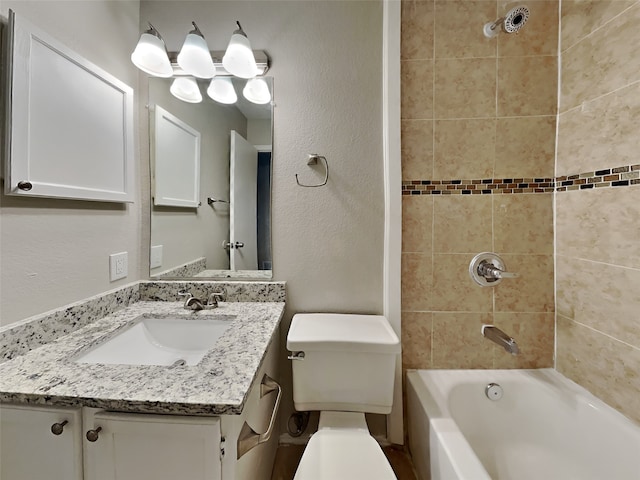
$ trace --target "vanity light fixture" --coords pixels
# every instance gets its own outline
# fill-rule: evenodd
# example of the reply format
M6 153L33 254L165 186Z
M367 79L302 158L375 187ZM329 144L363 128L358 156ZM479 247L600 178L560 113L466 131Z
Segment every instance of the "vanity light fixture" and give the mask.
M177 57L177 62L184 72L199 78L213 78L216 74L216 69L210 53L209 48L203 35L195 23L196 22L192 22L194 29L188 33L186 37L180 52Z
M154 76L166 78L173 76L173 70L168 55L165 43L158 31L148 22L149 28L141 36L131 56L131 60L138 68L147 73Z
M271 102L271 95L267 84L263 78L253 78L248 80L243 90L243 94L246 99L253 103L258 104L265 104Z
M202 96L196 81L193 77L178 77L173 82L170 88L170 91L172 95L181 100L190 103L198 103L202 102Z
M231 74L238 77L248 79L255 77L259 73L255 58L249 41L239 22L240 21L236 21L238 29L233 32L225 53L222 59L222 63L225 69Z
M207 91L208 96L217 102L224 104L235 104L238 98L230 78L226 77L223 78L220 77L212 79Z

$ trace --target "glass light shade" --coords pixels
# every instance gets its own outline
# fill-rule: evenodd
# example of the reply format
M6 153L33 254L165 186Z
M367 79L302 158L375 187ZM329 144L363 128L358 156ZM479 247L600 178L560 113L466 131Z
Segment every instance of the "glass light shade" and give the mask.
M250 43L247 37L239 33L234 33L231 37L227 48L222 60L223 67L231 74L238 77L247 79L255 77L258 73L258 69Z
M178 77L173 82L170 88L170 93L180 100L190 103L199 103L203 100L198 86L194 78L190 77Z
M215 76L216 71L206 40L200 35L193 33L189 33L186 37L180 52L177 57L177 63L185 72L199 78L211 78Z
M253 103L260 104L265 104L271 102L271 95L267 84L264 79L260 78L253 78L248 80L243 90L243 94L246 99Z
M166 78L173 76L173 69L169 60L164 42L162 39L152 34L144 32L141 36L139 41L134 51L131 55L132 62L141 70L150 75Z
M217 102L225 104L235 104L238 98L230 78L221 78L219 77L212 80L207 90L207 95Z

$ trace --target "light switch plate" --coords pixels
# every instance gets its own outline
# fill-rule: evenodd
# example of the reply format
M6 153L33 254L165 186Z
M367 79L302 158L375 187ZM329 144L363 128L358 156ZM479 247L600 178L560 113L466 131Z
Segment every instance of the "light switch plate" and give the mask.
M150 259L150 269L161 267L162 266L163 246L161 245L151 246Z
M128 273L128 252L121 252L119 253L109 255L110 273L110 281L114 281L123 278L127 277Z

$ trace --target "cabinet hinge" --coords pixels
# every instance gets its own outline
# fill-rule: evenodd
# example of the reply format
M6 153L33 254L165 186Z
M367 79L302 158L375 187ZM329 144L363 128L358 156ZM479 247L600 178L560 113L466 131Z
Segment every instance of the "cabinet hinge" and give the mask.
M220 460L222 460L224 458L225 454L225 437L221 437L220 444Z

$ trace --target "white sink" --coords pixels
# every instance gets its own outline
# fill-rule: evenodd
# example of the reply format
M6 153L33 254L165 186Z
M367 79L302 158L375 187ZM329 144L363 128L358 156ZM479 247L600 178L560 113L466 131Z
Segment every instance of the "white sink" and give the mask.
M212 349L218 339L227 329L235 317L218 315L193 319L186 319L178 317L152 318L143 317L130 327L123 330L116 335L88 350L75 359L76 363L103 364L151 365L197 365L207 352Z

